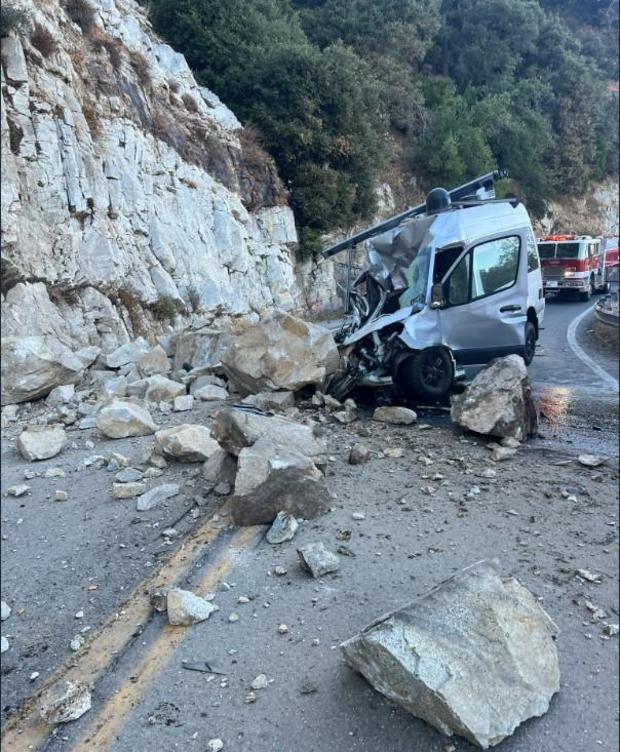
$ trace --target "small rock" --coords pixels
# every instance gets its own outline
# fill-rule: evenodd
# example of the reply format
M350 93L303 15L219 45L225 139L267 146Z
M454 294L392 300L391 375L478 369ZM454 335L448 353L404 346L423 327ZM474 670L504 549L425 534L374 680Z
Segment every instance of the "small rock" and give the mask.
M188 626L208 619L211 614L219 610L219 607L200 597L189 591L174 588L169 591L167 595L167 612L169 623L173 625Z
M417 414L412 410L407 408L395 406L383 406L375 409L373 416L373 420L394 425L409 425L417 422Z
M210 740L209 739L207 746L210 752L219 752L224 749L224 745L223 741L219 738L215 738Z
M271 411L276 412L281 412L287 409L295 406L295 397L294 392L288 391L277 391L275 392L266 392L250 395L242 400L242 404L248 404L267 412Z
M175 398L173 404L173 412L179 412L188 411L193 408L194 398L191 394L186 394L176 397Z
M250 704L256 702L257 696L255 692L252 691L247 694L245 698L245 702L246 704Z
M228 399L229 395L227 390L218 386L210 384L207 384L193 391L193 397L202 401L219 401Z
M316 693L318 690L318 684L314 679L310 678L305 678L302 682L299 688L300 694L304 695Z
M353 520L361 521L366 519L366 515L364 513L360 512L355 512L351 515Z
M517 451L515 448L505 447L498 445L494 447L491 457L491 459L497 462L504 461L509 459L516 455Z
M68 384L55 387L46 397L46 404L53 406L65 404L70 402L74 399L75 393L75 386L72 384Z
M278 633L281 634L286 634L290 631L289 630L288 626L285 624L280 624L278 627Z
M620 631L620 625L616 624L605 624L603 628L603 634L609 637L618 635Z
M67 441L67 436L62 426L57 425L55 426L30 426L20 434L17 440L17 448L24 459L31 461L44 460L55 456L60 453Z
M256 691L263 689L267 687L269 683L266 674L260 674L251 682L251 689Z
M7 495L16 497L20 497L30 491L30 487L26 484L20 484L9 487L7 490Z
M36 671L34 671L30 674L29 679L31 682L36 680L40 675L40 672Z
M9 643L6 637L2 635L0 638L0 653L2 653L6 652L9 648Z
M142 376L150 377L156 374L160 374L167 373L170 369L170 362L165 350L158 344L154 348L143 354L137 362L138 368Z
M592 572L586 569L579 569L575 572L580 578L588 582L597 584L601 583L602 579L601 575Z
M271 527L266 536L267 541L271 544L279 544L293 539L299 525L295 517L281 510L277 515Z
M152 434L158 429L148 410L131 402L117 399L104 406L96 415L96 426L107 437L116 439L137 436L142 436Z
M287 569L282 566L279 565L275 566L273 571L276 576L285 576L287 573Z
M139 482L134 482L130 483L113 483L113 496L117 499L126 499L135 497L145 493L146 489L146 484Z
M383 453L385 457L395 459L402 458L404 455L404 450L399 447L389 447L385 449L384 448Z
M201 425L185 424L158 431L155 435L155 447L160 453L184 462L201 462L206 460L213 454L220 449L218 442L212 437L209 429Z
M164 613L167 609L167 601L168 589L162 590L156 590L151 592L149 596L151 606L153 610L159 613Z
M12 608L3 600L0 603L0 620L4 621L10 616Z
M302 567L311 573L315 579L319 578L328 573L337 571L340 565L338 556L328 551L322 542L317 542L305 546L297 551Z
M239 617L240 618L238 614L234 612L233 612L229 615L228 620L231 624L232 623L239 621Z
M60 680L53 685L40 699L39 710L41 716L48 724L56 724L63 723L78 719L91 708L91 696L87 687L73 682Z
M370 459L371 452L369 448L362 444L355 444L351 449L349 455L349 464L354 465L362 464L366 462Z
M501 439L500 444L501 446L514 449L518 449L521 445L521 442L512 436L508 436Z
M143 476L142 471L132 467L123 467L115 476L115 480L120 483L127 483L136 482L142 480Z
M57 490L56 489L54 499L55 497L55 501L62 502L67 501L69 497L69 495L67 491L63 490Z
M81 648L85 641L82 635L76 634L70 642L70 648L73 652L77 652Z
M178 484L164 484L151 489L139 497L136 505L137 511L147 511L153 508L161 502L178 494L180 490Z
M596 455L588 454L583 454L578 456L578 462L582 465L588 467L597 467L607 462L607 458Z

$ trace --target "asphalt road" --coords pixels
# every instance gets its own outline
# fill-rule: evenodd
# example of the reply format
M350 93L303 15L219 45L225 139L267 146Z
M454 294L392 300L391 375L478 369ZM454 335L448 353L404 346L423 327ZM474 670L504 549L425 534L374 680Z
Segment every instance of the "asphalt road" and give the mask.
M350 427L326 424L330 457L328 481L335 500L330 514L302 526L294 542L269 547L262 528L229 529L225 507L216 514L221 498L200 499L200 467L172 464L157 482L180 482L183 493L144 515L136 515L133 502L111 501L112 475L104 469L83 468L84 457L114 450L138 457L153 442L150 437L113 442L100 440L95 431L74 432L74 445L35 469L63 466L67 478L28 480L32 492L18 499L5 496L7 486L20 482L31 465L16 457L13 430L2 436L2 596L14 610L1 627L12 647L2 656L3 718L10 721L2 752L44 748L49 752L166 752L178 749L209 752L208 740L222 738L225 752L443 752L453 743L457 752L474 752L464 740L448 739L392 705L344 665L337 645L377 616L405 602L479 558L494 557L536 595L563 631L558 644L563 682L546 715L525 724L498 748L505 752L607 752L618 748L618 638L603 639L601 622L592 622L585 599L605 609L608 621L618 623L617 396L609 379L616 376L617 353L594 337L592 316L586 315L575 330L575 343L607 372L607 380L578 357L566 338L572 322L592 304L549 300L539 354L530 371L541 411L541 439L531 442L514 460L494 466L498 477L486 482L480 473L491 465L485 442L462 436L441 420L429 430L381 427L364 416ZM62 665L70 677L92 683L93 709L78 721L58 728L50 737L26 702ZM203 595L212 591L221 610L206 622L187 629L166 626L164 615L149 615L147 590L164 581L174 581ZM318 539L334 551L343 541L354 555L341 557L341 571L315 582L299 569L295 548ZM362 440L376 453L368 464L352 468L345 462L351 443ZM611 461L596 471L579 466L574 457L582 449L606 453ZM166 423L210 421L207 405L190 414L170 415ZM263 672L271 683L246 703L251 681ZM73 655L67 643L85 624L87 644ZM574 576L578 567L601 573L601 584L585 583ZM404 449L402 459L380 459L386 445ZM52 500L54 488L69 488L70 500L61 504ZM220 673L187 670L205 659ZM170 543L161 538L162 529L175 526L179 537ZM427 490L438 470L446 479L434 491ZM287 576L274 577L274 565L285 566ZM476 484L482 492L471 499L465 494ZM364 512L366 520L353 521L352 511Z

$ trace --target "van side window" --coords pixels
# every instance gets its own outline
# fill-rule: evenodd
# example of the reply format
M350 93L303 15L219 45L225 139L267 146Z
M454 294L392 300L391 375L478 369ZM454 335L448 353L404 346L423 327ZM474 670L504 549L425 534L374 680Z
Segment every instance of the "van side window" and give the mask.
M448 280L447 293L447 302L451 305L458 305L469 302L469 294L470 264L471 253L467 253L453 270Z
M518 236L512 236L486 242L474 247L472 253L472 300L493 294L511 287L516 281L519 263L520 240Z
M527 233L527 240L528 262L528 272L532 272L539 268L540 264L537 245L535 239L531 233Z

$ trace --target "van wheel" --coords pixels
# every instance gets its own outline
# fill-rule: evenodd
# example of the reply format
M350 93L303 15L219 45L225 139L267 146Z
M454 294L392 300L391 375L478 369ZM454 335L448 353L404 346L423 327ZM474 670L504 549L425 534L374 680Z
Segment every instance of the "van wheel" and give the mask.
M536 328L532 321L527 321L525 327L525 335L524 358L526 366L529 366L532 362L535 356L536 340Z
M409 398L430 401L439 401L449 393L454 377L454 370L452 360L447 351L440 347L432 347L421 351L404 360L399 367L395 380L397 384Z

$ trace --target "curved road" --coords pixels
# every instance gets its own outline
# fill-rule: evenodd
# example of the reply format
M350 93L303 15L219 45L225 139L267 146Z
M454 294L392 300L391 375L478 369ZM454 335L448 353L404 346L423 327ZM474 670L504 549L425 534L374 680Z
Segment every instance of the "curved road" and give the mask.
M618 350L601 342L595 332L595 319L592 309L596 297L589 302L581 302L566 298L549 297L547 302L544 322L536 357L530 369L530 375L542 415L540 429L544 441L570 443L579 448L617 455L618 406Z

